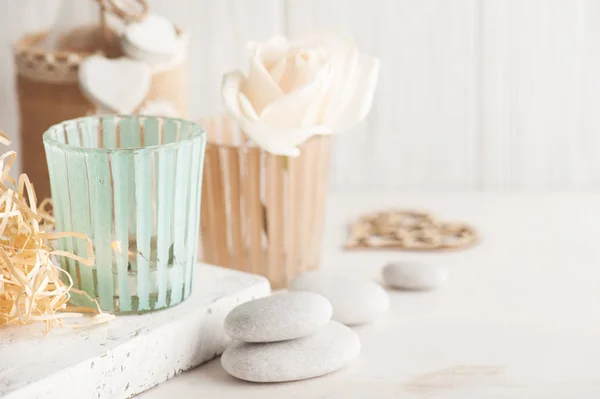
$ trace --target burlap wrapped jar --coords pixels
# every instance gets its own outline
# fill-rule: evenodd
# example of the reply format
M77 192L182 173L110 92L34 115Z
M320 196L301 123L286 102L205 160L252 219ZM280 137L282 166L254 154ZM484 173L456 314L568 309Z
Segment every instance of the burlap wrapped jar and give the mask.
M62 121L96 113L96 106L88 101L79 88L78 73L79 65L84 58L93 54L102 54L111 58L122 56L119 35L113 32L103 23L107 10L103 9L101 22L97 25L85 26L73 29L61 36L57 42L56 49L51 51L44 50L42 44L49 32L27 33L14 44L14 56L16 67L16 85L20 112L22 169L34 183L38 197L43 198L50 196L49 178L42 139L42 133L49 127ZM141 107L153 100L169 103L177 112L179 116L185 118L188 112L187 79L187 57L184 53L167 63L151 66L153 71L150 89ZM117 13L118 18L134 20L143 18L147 9L147 5L142 15L130 15L125 12ZM185 33L177 29L180 38L185 41ZM104 7L111 0L103 0L98 3ZM110 11L121 10L113 7Z

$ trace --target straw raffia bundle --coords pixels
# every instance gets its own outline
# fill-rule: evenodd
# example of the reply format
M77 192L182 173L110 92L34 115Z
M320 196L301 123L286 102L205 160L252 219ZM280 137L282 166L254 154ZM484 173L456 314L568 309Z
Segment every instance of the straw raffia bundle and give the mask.
M53 232L54 219L46 209L51 202L48 198L38 206L34 188L26 174L21 174L17 182L8 174L17 155L13 150L0 155L0 326L7 324L28 324L32 322L41 321L45 323L47 331L56 326L61 326L63 318L80 317L85 313L94 313L94 317L86 323L75 325L78 327L101 323L115 317L101 312L100 308L77 308L67 306L72 291L88 296L83 292L72 289L72 277L57 265L56 257L68 257L89 266L94 264L93 244L85 234L64 232ZM87 257L83 258L64 251L55 249L52 244L56 240L65 237L83 239L87 244ZM0 144L8 145L11 141L0 131ZM70 284L65 284L61 278L62 274Z

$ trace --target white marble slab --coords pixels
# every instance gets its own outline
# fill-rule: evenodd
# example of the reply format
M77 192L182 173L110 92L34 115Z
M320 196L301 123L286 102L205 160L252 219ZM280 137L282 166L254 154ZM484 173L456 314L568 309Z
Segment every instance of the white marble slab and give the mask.
M127 398L141 392L221 354L229 341L222 328L224 316L237 304L270 294L269 282L262 277L207 265L199 265L196 271L196 279L192 295L188 300L171 309L139 316L121 316L107 324L79 330L67 329L56 329L45 335L41 324L22 327L13 326L0 329L0 396L7 399L28 398Z

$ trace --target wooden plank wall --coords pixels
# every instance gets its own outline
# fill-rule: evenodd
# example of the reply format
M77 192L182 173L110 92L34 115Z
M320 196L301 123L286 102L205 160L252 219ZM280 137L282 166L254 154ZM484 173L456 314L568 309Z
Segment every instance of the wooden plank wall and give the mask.
M600 94L600 3L594 0L153 0L151 4L155 12L164 14L189 30L192 42L190 57L192 117L197 118L221 111L219 89L222 73L246 65L245 43L249 40L263 40L275 34L286 34L293 37L314 27L331 28L352 35L361 49L382 59L383 65L373 111L366 122L337 139L333 153L331 184L332 189L367 188L436 191L600 191ZM51 25L59 8L59 0L0 0L0 128L16 133L17 123L12 64L9 44L25 31L45 28ZM85 0L72 0L71 15L90 16L89 6Z

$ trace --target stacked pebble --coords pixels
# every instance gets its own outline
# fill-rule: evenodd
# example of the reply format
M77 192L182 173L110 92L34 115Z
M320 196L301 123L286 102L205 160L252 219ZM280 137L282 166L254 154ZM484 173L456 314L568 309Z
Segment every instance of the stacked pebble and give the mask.
M373 282L347 275L330 273L322 271L313 271L304 273L291 282L289 289L293 291L307 291L322 295L331 302L333 309L332 319L349 326L365 324L373 321L387 311L389 307L389 296L381 286Z
M279 382L299 380L324 375L343 368L360 354L360 341L355 332L347 327L372 322L388 310L390 303L388 294L380 285L353 276L333 274L322 271L313 271L302 274L289 285L290 292L277 294L245 303L232 310L226 318L224 325L225 332L234 340L224 353L221 360L224 369L235 378L255 382ZM447 270L441 267L413 262L401 262L387 265L383 270L383 280L391 288L407 290L433 290L444 284L448 276Z
M222 366L230 374L239 379L256 382L281 382L298 380L320 376L343 368L360 354L360 342L356 333L349 328L335 321L331 321L332 305L325 297L311 292L292 292L277 294L245 303L232 310L225 319L224 326L225 332L234 340L224 353L221 359Z

